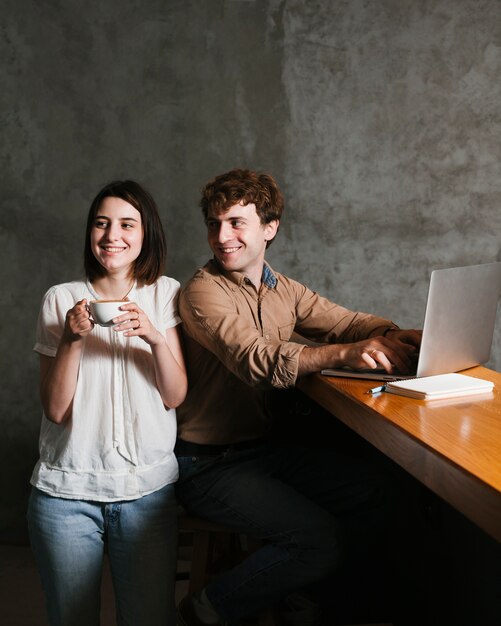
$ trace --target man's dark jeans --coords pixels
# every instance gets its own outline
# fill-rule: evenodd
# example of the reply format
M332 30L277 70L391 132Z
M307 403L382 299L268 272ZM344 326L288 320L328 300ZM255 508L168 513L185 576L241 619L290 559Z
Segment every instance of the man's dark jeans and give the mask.
M351 459L333 451L318 451L291 446L281 446L270 442L243 449L229 448L217 455L179 456L180 476L176 489L180 500L188 511L209 520L227 525L262 538L266 543L242 563L209 584L206 591L211 602L223 618L231 621L253 615L285 598L289 593L309 587L333 574L342 564L364 554L383 526L387 511L384 483L379 473L360 459Z

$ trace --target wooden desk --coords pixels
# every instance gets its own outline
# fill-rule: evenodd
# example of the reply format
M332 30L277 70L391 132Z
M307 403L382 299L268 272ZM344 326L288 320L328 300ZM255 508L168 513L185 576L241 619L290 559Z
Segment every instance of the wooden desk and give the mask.
M365 391L377 385L377 381L327 377L317 374L303 378L298 383L298 388L378 449L498 541L501 542L501 374L482 367L476 367L464 372L465 374L493 381L495 385L494 393L476 397L429 401L415 400L387 393L371 395Z

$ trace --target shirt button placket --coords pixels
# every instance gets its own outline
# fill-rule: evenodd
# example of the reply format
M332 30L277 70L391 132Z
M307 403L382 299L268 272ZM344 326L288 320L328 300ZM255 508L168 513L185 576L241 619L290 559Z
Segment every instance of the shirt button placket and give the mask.
M131 467L128 471L128 493L130 494L134 494L138 493L137 476L135 468Z
M119 447L122 442L123 436L123 426L120 419L123 413L121 399L121 394L119 393L120 385L120 373L118 353L118 335L111 330L111 347L112 351L113 373L112 383L113 389L113 420L114 442L114 447Z

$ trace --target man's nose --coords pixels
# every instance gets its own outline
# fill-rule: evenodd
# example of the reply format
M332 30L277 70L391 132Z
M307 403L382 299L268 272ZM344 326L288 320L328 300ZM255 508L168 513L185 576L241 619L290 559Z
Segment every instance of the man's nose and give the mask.
M219 225L218 239L220 242L224 242L229 240L232 239L233 235L233 231L232 227L230 223L222 222Z

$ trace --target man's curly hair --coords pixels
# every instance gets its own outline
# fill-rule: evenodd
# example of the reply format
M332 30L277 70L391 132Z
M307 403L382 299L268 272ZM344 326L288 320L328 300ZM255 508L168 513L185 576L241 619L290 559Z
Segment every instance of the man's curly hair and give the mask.
M263 225L275 220L280 220L284 207L284 201L283 196L274 179L266 173L245 169L234 169L216 177L207 184L202 191L202 197L200 203L206 222L209 212L216 215L223 213L232 206L239 203L246 205L250 203L255 204L257 213Z

